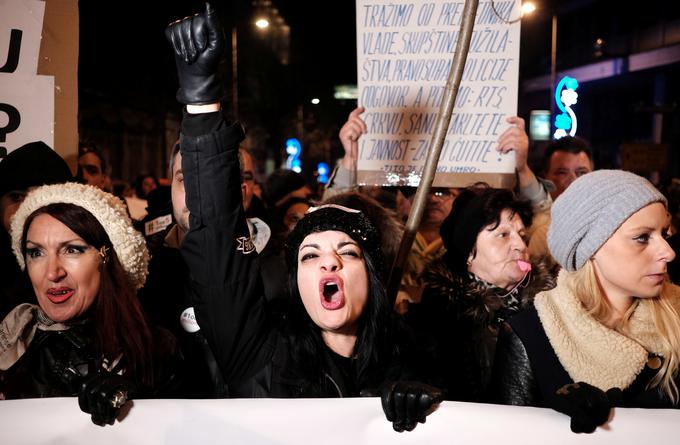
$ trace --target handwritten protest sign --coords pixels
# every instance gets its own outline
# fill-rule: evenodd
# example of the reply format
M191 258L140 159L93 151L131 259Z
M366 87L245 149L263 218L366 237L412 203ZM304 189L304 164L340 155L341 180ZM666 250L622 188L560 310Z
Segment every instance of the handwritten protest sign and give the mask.
M359 140L358 182L363 185L418 185L458 39L465 1L405 1L357 0L357 30L359 105L367 107L363 116L369 131ZM433 186L464 186L481 180L498 187L511 185L514 181L514 153L502 156L495 150L498 136L508 127L505 119L516 114L517 106L520 29L519 22L512 24L507 23L519 16L520 0L500 1L480 1L468 57L450 125L442 150Z

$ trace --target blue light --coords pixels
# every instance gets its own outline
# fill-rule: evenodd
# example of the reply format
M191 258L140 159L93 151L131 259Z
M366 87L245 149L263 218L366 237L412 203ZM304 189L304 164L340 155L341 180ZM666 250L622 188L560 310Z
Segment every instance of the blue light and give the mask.
M568 76L564 76L557 85L555 91L555 102L557 106L562 113L556 116L554 123L556 129L553 137L556 139L566 136L575 136L577 128L577 118L571 106L577 103L578 97L576 90L579 85L576 79Z
M286 168L295 171L299 173L301 172L301 162L299 158L302 150L301 145L299 140L295 138L291 138L285 141L286 149L286 153L289 155L286 161Z
M324 162L320 162L317 166L317 174L318 172L317 181L318 182L322 184L326 184L328 181L328 175L330 170L328 164Z

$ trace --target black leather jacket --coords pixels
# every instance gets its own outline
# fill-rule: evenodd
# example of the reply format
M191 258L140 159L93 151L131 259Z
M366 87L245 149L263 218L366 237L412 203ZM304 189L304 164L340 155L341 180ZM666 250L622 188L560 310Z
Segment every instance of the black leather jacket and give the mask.
M443 380L438 386L445 388L447 399L474 402L486 401L488 388L494 357L499 329L506 320L530 304L536 293L554 287L554 278L543 263L534 264L531 276L525 286L517 289L513 296L515 303L509 307L505 298L498 295L506 295L507 291L493 287L470 276L460 277L450 270L442 258L432 263L422 278L426 287L420 304L411 305L406 318L419 335L421 343L427 345L429 353L434 356L435 366L442 372Z
M491 383L492 401L503 404L523 406L545 406L547 396L553 394L561 387L573 381L558 359L543 328L535 307L531 306L505 324L499 336ZM629 387L623 389L622 406L644 408L678 408L665 395L655 388L647 388L648 384L657 371L646 365ZM676 384L680 383L680 377L676 377Z
M135 398L147 398L176 397L183 375L183 367L181 356L175 347L174 339L167 331L159 330L155 332L157 350L153 352L159 360L157 364L158 376L157 383L153 388L143 386L131 376L126 376L124 356L112 367L104 369L101 355L97 352L94 342L94 329L90 322L85 321L62 331L45 331L38 329L28 348L15 364L6 371L0 373L0 391L5 399L11 399L77 396L82 382L96 373L122 373L136 386Z
M190 212L190 228L181 244L181 251L191 274L191 296L198 323L213 352L231 397L326 397L357 396L364 385L378 385L383 380L413 378L396 354L378 370L374 370L375 380L358 382L353 359L346 360L333 354L318 337L299 327L305 320L290 318L298 313L284 305L280 310L273 310L273 304L266 302L258 257L251 242L242 207L238 158L238 144L244 138L240 123L228 126L217 112L205 115L185 116L180 142L187 206ZM295 349L302 341L314 343L316 350L314 367L296 359Z

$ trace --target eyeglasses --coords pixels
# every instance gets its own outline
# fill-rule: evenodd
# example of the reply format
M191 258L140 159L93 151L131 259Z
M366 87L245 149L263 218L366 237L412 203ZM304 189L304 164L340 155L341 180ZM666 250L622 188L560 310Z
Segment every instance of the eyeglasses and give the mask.
M248 181L252 181L254 179L254 175L252 171L243 171L241 178L242 182Z
M431 195L441 199L448 199L453 197L454 195L450 190L446 189L435 189L430 191Z

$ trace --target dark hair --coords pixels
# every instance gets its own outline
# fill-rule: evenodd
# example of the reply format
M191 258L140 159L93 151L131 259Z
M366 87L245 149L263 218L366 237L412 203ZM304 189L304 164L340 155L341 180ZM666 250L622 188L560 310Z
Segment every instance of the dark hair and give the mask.
M366 242L357 239L357 234L337 228L322 227L305 233L318 233L329 230L341 230L357 241L362 248L368 281L368 300L358 321L357 338L354 349L354 361L358 387L366 387L380 383L385 370L379 365L389 361L389 355L398 353L394 340L390 334L394 331L393 326L392 305L389 301L382 281L381 254L377 240ZM301 371L313 383L323 377L322 369L323 361L320 349L325 347L320 330L306 312L299 291L297 279L298 262L297 257L297 247L301 243L293 242L296 246L286 245L289 250L287 255L288 273L288 292L292 298L289 328L291 339L291 353L295 363L303 364ZM364 223L370 224L364 216L357 213ZM307 216L296 227L296 232ZM375 248L366 248L367 244L371 246L375 244Z
M282 228L287 230L287 228L284 228L284 219L288 210L293 206L297 204L305 204L309 207L313 207L315 205L312 201L305 198L297 197L290 197L283 202L279 205L274 208L275 223L279 225Z
M383 264L383 277L387 280L390 270L399 250L401 238L403 234L404 228L394 211L386 208L375 199L362 193L356 192L346 192L331 197L324 201L324 203L332 203L342 205L353 209L360 210L371 222L376 227L381 239L381 247L384 259Z
M585 153L592 165L593 162L592 153L590 145L585 139L579 137L565 136L550 143L546 148L543 159L543 172L545 175L549 171L551 158L554 153L558 151L570 153L574 154Z
M470 254L475 255L474 248L478 234L486 227L491 225L494 230L500 223L501 215L504 210L509 210L513 216L518 214L526 227L531 225L533 214L531 206L528 202L516 198L512 191L505 189L497 189L491 188L486 184L477 184L463 190L453 203L452 209L440 228L440 234L447 251L445 255L445 261L452 271L462 276L467 273L467 260Z
M125 366L135 380L149 386L153 384L154 376L153 358L154 352L151 331L140 305L139 301L120 262L106 231L91 213L79 206L67 203L53 203L36 210L27 218L23 228L21 243L22 255L26 254L26 239L28 230L32 222L38 215L47 214L58 220L96 249L104 247L108 248L108 260L101 266L101 279L98 294L89 311L95 331L95 346L105 359L113 362L121 353L125 361Z
M134 185L136 196L141 199L147 199L147 194L144 192L143 187L144 180L147 178L151 178L157 187L161 186L158 180L154 175L147 173L141 173L136 179Z
M107 164L101 151L97 148L95 144L90 142L80 142L78 149L78 158L79 158L88 153L92 153L98 157L100 161L102 175L107 173Z

